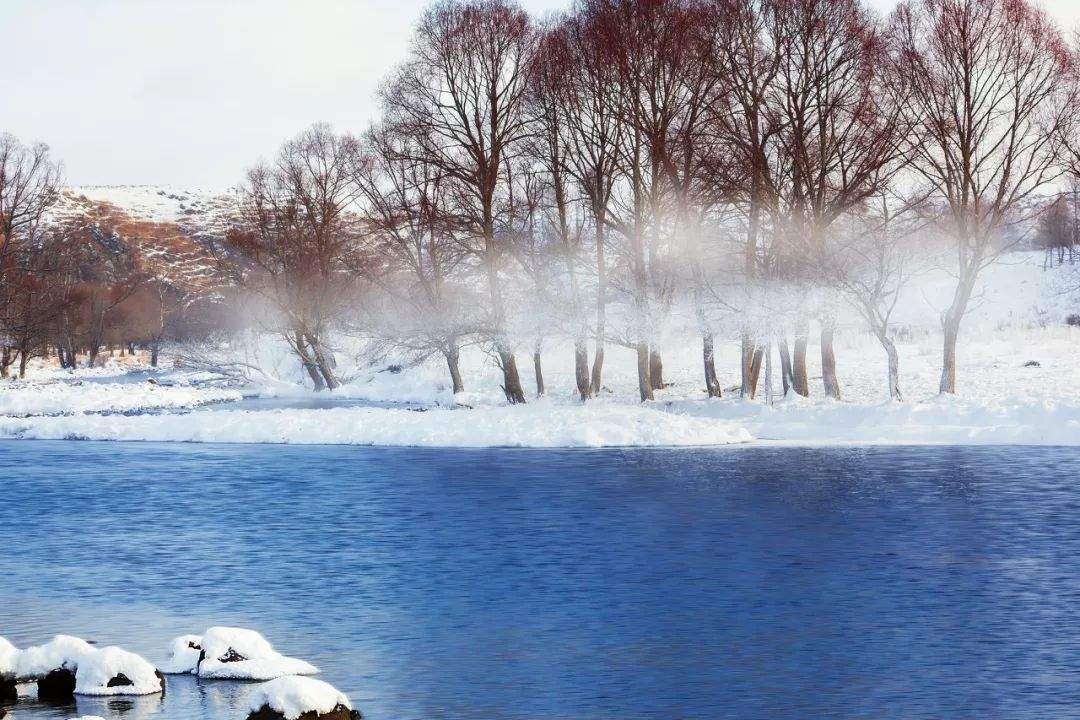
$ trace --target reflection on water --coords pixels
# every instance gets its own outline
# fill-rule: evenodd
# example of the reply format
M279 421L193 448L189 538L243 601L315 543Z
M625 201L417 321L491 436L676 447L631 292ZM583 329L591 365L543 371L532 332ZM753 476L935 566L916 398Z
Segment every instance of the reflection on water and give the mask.
M1080 628L1075 560L1080 551L1080 451L1049 448L938 448L643 450L460 450L27 442L0 442L0 634L22 646L64 631L162 660L170 637L220 623L258 628L283 652L310 660L372 720L415 718L806 718L1065 717L1079 714ZM166 697L124 701L82 698L74 708L20 705L14 720L95 714L110 718L185 720L244 718L250 685L172 677Z

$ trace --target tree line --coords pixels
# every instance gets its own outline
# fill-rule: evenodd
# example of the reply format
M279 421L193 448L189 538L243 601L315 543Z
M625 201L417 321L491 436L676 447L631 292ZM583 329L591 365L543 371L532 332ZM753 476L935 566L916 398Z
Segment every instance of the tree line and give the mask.
M687 307L700 340L703 388L711 398L723 392L715 365L715 340L739 337L740 394L754 397L763 371L771 389L775 351L784 393L811 394L807 358L811 324L819 327L823 393L841 398L834 340L841 308L854 308L886 352L889 396L900 399L899 366L891 322L902 290L928 252L928 237L956 276L952 297L943 314L941 393L956 392L956 344L981 271L1015 244L1014 226L1045 195L1076 173L1077 52L1043 11L1023 0L909 0L881 19L858 0L579 0L563 14L539 22L508 0L439 0L419 18L407 58L386 78L379 93L381 119L359 136L316 125L285 144L275 159L252 169L238 191L235 218L217 253L221 283L262 303L257 321L286 340L317 389L337 386L334 334L352 331L417 359L441 355L455 392L465 388L458 360L465 345L481 344L499 366L508 403L526 402L517 356L528 353L542 395L544 341L563 337L573 342L576 393L584 401L603 391L605 350L613 346L635 352L640 400L664 386L662 327ZM4 296L24 253L7 247L35 248L33 209L3 234ZM1045 219L1040 237L1058 227Z

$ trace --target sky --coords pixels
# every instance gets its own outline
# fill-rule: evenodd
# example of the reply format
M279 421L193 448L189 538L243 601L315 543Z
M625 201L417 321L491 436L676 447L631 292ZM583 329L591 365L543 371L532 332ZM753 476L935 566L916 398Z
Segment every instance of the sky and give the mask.
M361 132L378 114L376 92L380 82L406 55L412 27L429 0L0 0L0 25L4 30L7 69L0 77L0 132L11 132L24 141L46 141L63 164L69 184L167 184L179 187L221 189L240 181L248 167L273 154L283 141L316 122L329 122L339 131ZM1069 29L1080 23L1080 4L1072 0L1049 0L1043 5ZM526 9L538 16L568 6L570 0L519 0ZM888 12L895 0L870 0L877 11Z

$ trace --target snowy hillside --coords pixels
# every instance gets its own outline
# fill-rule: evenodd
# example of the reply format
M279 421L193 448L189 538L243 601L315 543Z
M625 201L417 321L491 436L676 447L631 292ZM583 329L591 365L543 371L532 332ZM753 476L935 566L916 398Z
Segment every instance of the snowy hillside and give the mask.
M234 201L229 191L184 190L162 186L77 186L64 189L60 203L51 212L54 220L68 223L96 234L104 250L110 252L135 252L146 270L186 289L205 287L213 283L214 267L211 249L225 234Z

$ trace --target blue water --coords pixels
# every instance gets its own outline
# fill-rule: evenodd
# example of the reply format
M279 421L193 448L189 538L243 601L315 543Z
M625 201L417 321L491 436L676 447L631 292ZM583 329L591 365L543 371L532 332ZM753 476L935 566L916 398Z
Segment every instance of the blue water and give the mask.
M0 633L21 646L65 632L127 647L157 661L172 636L220 623L258 628L282 651L310 660L372 720L432 719L819 718L1060 718L1080 715L1080 451L1054 448L944 448L645 450L437 450L319 447L5 442L0 450ZM171 678L167 696L126 702L81 699L76 708L41 707L29 701L11 716L17 720L93 713L126 720L244 718L248 685Z

